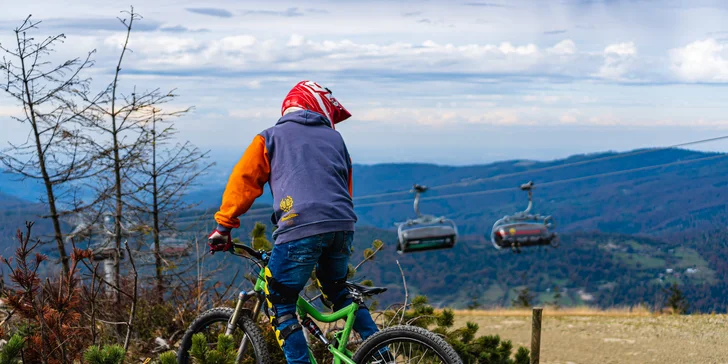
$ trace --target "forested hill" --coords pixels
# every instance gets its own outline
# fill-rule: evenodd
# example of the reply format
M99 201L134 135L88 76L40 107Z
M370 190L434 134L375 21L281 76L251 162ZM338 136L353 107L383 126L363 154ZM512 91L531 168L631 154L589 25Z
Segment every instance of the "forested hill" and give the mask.
M481 235L489 232L493 223L503 215L522 210L527 204L526 194L516 189L520 184L531 180L536 183L534 212L553 216L560 232L595 231L663 236L678 232L699 231L713 227L716 219L727 215L728 158L722 155L675 149L647 152L607 153L574 156L565 159L546 162L516 160L482 165L458 167L423 164L404 164L356 165L354 169L355 204L360 226L372 226L390 230L394 224L413 216L411 186L416 183L435 187L424 196L428 198L449 195L454 197L422 201L421 210L426 213L449 216L455 220L464 234ZM23 209L35 210L42 190L36 183L15 181L9 174L0 173L0 208L6 216L23 215L24 219L38 216L38 212L23 213ZM185 198L212 210L218 206L227 178L204 178L204 184ZM263 207L270 206L271 195L267 191L258 201ZM17 224L17 219L7 219L0 224ZM17 198L23 199L28 205L17 205ZM6 232L14 230L15 226L4 227ZM387 194L376 199L367 196ZM579 164L595 158L599 161ZM447 188L436 188L443 185L453 185ZM266 214L258 209L257 216ZM639 169L628 174L623 171ZM510 191L492 192L506 188ZM514 174L518 176L497 177Z
M728 237L724 228L704 233L700 240L681 237L673 239L655 239L612 233L567 233L562 235L560 248L534 248L525 250L520 254L499 250L473 236L464 236L453 249L400 255L395 252L396 233L370 228L360 228L356 236L356 257L360 256L374 238L382 239L386 245L373 262L366 263L358 272L358 279L369 279L390 288L385 297L385 302L396 302L404 296L402 279L395 260L399 260L407 279L410 297L414 294L426 294L436 305L463 308L470 306L509 307L520 289L528 288L532 295L534 304L550 304L557 302L562 306L585 305L604 307L644 305L653 308L663 307L666 300L665 289L675 281L687 297L692 312L726 312L728 305Z
M357 165L354 169L354 184L358 217L357 251L361 252L376 237L388 244L375 263L366 265L359 273L391 288L385 300L401 299L400 278L394 259L400 259L413 293L426 293L437 304L464 307L470 302L491 305L508 305L518 287L529 287L541 303L551 300L555 286L565 289L561 304L656 304L663 298L665 285L673 281L681 283L697 310L725 311L728 286L728 251L721 228L728 219L728 159L724 155L672 149L651 152L626 154L610 153L577 156L549 162L527 161L507 161L484 165L459 167L416 164ZM518 255L496 250L484 238L494 221L506 214L522 210L527 204L526 194L516 188L529 180L536 182L534 211L553 215L563 239L560 249L534 249ZM421 209L426 213L447 215L456 221L463 236L455 249L400 256L395 253L393 224L413 216L410 188L415 183L431 186L454 185L429 191L425 197L457 196L423 201ZM32 184L19 184L6 176L0 179L0 230L3 250L7 253L15 229L45 213L41 205L29 202L29 196L39 192ZM212 210L186 211L180 221L211 220L214 208L219 202L226 178L215 181L205 178L206 185L186 197ZM258 201L256 219L243 219L243 227L235 232L244 239L255 221L268 222L262 209L271 204L267 193ZM710 241L706 238L706 232L715 232ZM592 158L600 161L581 164Z

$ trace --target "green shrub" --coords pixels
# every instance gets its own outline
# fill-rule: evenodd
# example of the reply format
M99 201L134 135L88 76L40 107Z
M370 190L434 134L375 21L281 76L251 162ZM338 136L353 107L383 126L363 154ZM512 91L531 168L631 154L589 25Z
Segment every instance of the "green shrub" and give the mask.
M125 355L124 348L119 345L113 345L101 347L94 345L87 349L83 356L86 361L90 364L118 364L122 363Z
M3 347L0 351L0 364L14 364L21 362L17 359L21 352L25 341L23 337L18 334L14 334L10 339Z
M177 364L176 352L172 351L168 351L164 353L162 353L159 357L158 364Z
M192 336L192 346L189 353L194 363L203 364L233 364L237 354L235 346L231 335L219 334L217 346L215 349L210 349L207 344L207 340L204 333L198 333Z

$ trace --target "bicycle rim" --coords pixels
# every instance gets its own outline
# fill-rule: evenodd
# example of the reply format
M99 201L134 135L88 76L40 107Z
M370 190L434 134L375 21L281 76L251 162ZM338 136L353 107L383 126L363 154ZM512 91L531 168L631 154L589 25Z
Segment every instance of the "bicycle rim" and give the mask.
M384 363L388 364L392 363L401 364L444 364L451 363L444 356L438 353L436 347L416 338L403 337L399 338L394 338L383 341L366 353L361 364L377 364ZM389 355L381 351L388 347Z

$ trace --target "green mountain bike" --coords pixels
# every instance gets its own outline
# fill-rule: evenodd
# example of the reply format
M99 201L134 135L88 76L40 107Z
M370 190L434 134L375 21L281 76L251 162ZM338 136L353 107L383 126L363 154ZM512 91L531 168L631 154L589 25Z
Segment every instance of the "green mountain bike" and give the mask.
M384 292L387 288L363 286L352 282L346 282L354 302L350 305L330 314L321 313L305 299L299 296L297 303L297 311L306 339L309 344L309 355L312 363L317 363L310 348L312 338L321 341L333 356L334 364L387 363L426 363L463 364L461 360L451 346L444 341L440 336L419 327L402 325L385 328L362 342L355 352L351 352L348 348L356 313L364 299ZM240 342L235 363L246 363L265 364L272 363L262 331L258 325L262 309L265 302L266 283L264 273L270 256L269 252L261 250L257 251L243 244L233 244L232 254L246 258L254 262L259 269L257 279L253 290L239 293L235 308L223 307L213 308L203 313L192 322L184 335L178 350L178 363L186 364L191 362L188 352L192 345L192 335L201 332L206 334L210 346L215 345L218 334L222 333L233 336L234 342ZM314 321L330 323L345 319L344 328L328 339ZM252 309L244 308L246 302L252 300L254 304Z

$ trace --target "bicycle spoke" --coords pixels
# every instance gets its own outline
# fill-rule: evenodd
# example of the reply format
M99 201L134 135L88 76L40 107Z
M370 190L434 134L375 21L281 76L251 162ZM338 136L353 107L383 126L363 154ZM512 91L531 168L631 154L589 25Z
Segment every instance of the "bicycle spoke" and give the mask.
M421 363L419 362L423 361L421 360L425 358L425 354L429 351L429 348L427 348L425 352L422 354L422 358L420 358L420 360L416 363L419 364Z
M426 364L430 363L437 364L446 362L430 347L424 343L405 339L394 339L383 344L375 349L370 358L364 361L368 363L380 363L413 364ZM384 353L378 352L388 346L391 357L387 358Z

